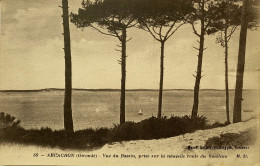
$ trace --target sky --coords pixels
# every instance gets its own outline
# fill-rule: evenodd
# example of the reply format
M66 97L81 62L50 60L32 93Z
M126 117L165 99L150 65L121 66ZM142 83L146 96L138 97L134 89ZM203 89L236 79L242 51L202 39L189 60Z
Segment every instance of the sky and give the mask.
M62 17L62 10L57 6L61 6L61 0L1 0L1 7L0 62L0 90L18 90L53 88L64 88L64 63ZM77 28L71 22L70 26L71 32L72 56L72 70L73 88L93 89L108 88L119 89L121 81L121 68L117 61L120 57L120 52L115 51L119 42L117 38L103 35L89 28L82 30ZM159 89L160 48L160 43L154 39L151 35L146 32L136 28L128 29L127 35L133 39L127 43L127 60L126 89ZM198 51L193 48L198 46L198 37L192 33L192 29L190 25L184 25L165 43L165 70L164 89L193 89L195 80L192 74L195 74L197 63L197 57ZM201 89L224 89L224 49L220 45L215 43L216 36L212 36L206 36L205 45L207 48L204 53L202 71L204 76L201 80ZM249 89L259 89L260 53L260 30L252 31L248 30L244 84L244 88ZM229 82L231 90L235 88L235 82L239 37L239 28L229 42ZM71 0L69 4L71 12L76 12L81 4L81 0Z

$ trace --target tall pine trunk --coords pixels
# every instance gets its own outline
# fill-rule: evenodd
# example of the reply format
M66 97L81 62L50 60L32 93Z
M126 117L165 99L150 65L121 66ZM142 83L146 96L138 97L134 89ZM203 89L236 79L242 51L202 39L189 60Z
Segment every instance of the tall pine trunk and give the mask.
M204 43L205 37L204 39L205 33L205 28L204 30L205 23L204 16L205 12L204 9L205 2L203 1L201 5L201 9L202 13L201 18L201 26L200 42L198 58L198 62L196 74L196 77L194 89L194 99L192 111L192 117L196 117L198 115L199 97L200 84L202 68L202 64L204 48Z
M165 41L161 41L161 50L160 65L160 76L159 91L159 96L158 109L158 113L157 118L161 118L162 110L162 100L163 90L163 86L164 70L164 49Z
M202 66L203 55L204 49L204 35L205 33L202 29L200 39L200 43L198 59L197 71L196 75L196 79L194 89L194 99L192 111L192 117L196 117L198 114L199 98L200 82L201 78ZM204 27L204 26L205 25L201 26Z
M67 135L72 133L74 132L73 127L72 110L71 106L72 88L72 76L71 57L71 53L70 36L69 21L68 4L68 0L62 0L62 2L63 16L62 14L63 19L64 39L64 43L65 63L65 87L64 106L64 125L65 131Z
M227 27L225 30L225 83L226 99L226 109L227 123L230 124L229 109L229 87L228 83L229 85L228 80L228 48L227 33Z
M247 16L248 4L248 0L244 0L243 3L243 7L242 12L240 38L239 44L238 61L237 66L236 83L235 94L234 103L233 122L234 123L241 122L241 111L242 103L243 97L242 99L243 81L244 72L245 60L246 45L247 29L248 23Z
M126 77L126 37L127 37L126 33L126 29L125 27L122 31L122 42L121 40L122 48L121 65L121 89L120 106L120 124L126 123L125 122L125 93Z

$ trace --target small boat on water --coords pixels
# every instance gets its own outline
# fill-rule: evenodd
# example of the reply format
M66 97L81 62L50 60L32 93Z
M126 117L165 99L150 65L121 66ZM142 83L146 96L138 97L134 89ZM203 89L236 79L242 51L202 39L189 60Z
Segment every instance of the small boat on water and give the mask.
M142 110L141 108L138 113L138 115L143 115Z
M243 110L243 112L254 112L254 110Z

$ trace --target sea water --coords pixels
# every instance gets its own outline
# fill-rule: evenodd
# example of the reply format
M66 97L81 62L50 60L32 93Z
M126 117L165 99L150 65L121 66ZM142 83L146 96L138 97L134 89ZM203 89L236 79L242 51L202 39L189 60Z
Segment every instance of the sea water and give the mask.
M63 113L64 91L60 90L48 90L50 91L28 92L0 92L0 112L8 113L21 120L21 126L28 128L34 128L49 127L53 129L63 129ZM94 128L107 127L113 127L113 125L119 123L120 91L93 91L73 90L72 105L74 125L75 130L85 129L90 127ZM133 121L137 122L150 117L157 115L158 105L158 91L126 91L126 121ZM217 122L226 122L225 91L223 90L201 90L200 92L199 115L203 115L208 119L210 123ZM193 90L173 90L169 91L164 91L163 96L162 116L168 116L175 115L182 116L191 114L193 99ZM242 111L242 119L246 120L254 116L257 114L258 104L258 91L248 90L243 91L243 110L247 110L248 112ZM234 91L230 91L230 119L232 120L234 97ZM139 114L140 108L142 111L142 115Z

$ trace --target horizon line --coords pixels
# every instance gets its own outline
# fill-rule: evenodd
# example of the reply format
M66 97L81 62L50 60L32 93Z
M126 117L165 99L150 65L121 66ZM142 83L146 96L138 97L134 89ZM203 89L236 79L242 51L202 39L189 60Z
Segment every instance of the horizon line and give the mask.
M24 89L19 89L9 90L11 89L5 90L0 90L0 92L36 92L47 91L56 90L63 91L66 89L62 88L46 88L42 89L28 89L22 90ZM88 89L78 88L72 88L72 90L77 91L109 91L121 91L121 89L107 88ZM138 89L127 89L124 91L157 91L160 89L145 89L142 88ZM172 91L177 90L188 91L192 91L195 89L165 89L162 91ZM207 88L203 89L199 89L202 90L208 90L221 91L225 91L225 89L218 89ZM259 90L257 89L242 89L245 90ZM228 89L232 91L236 89Z

